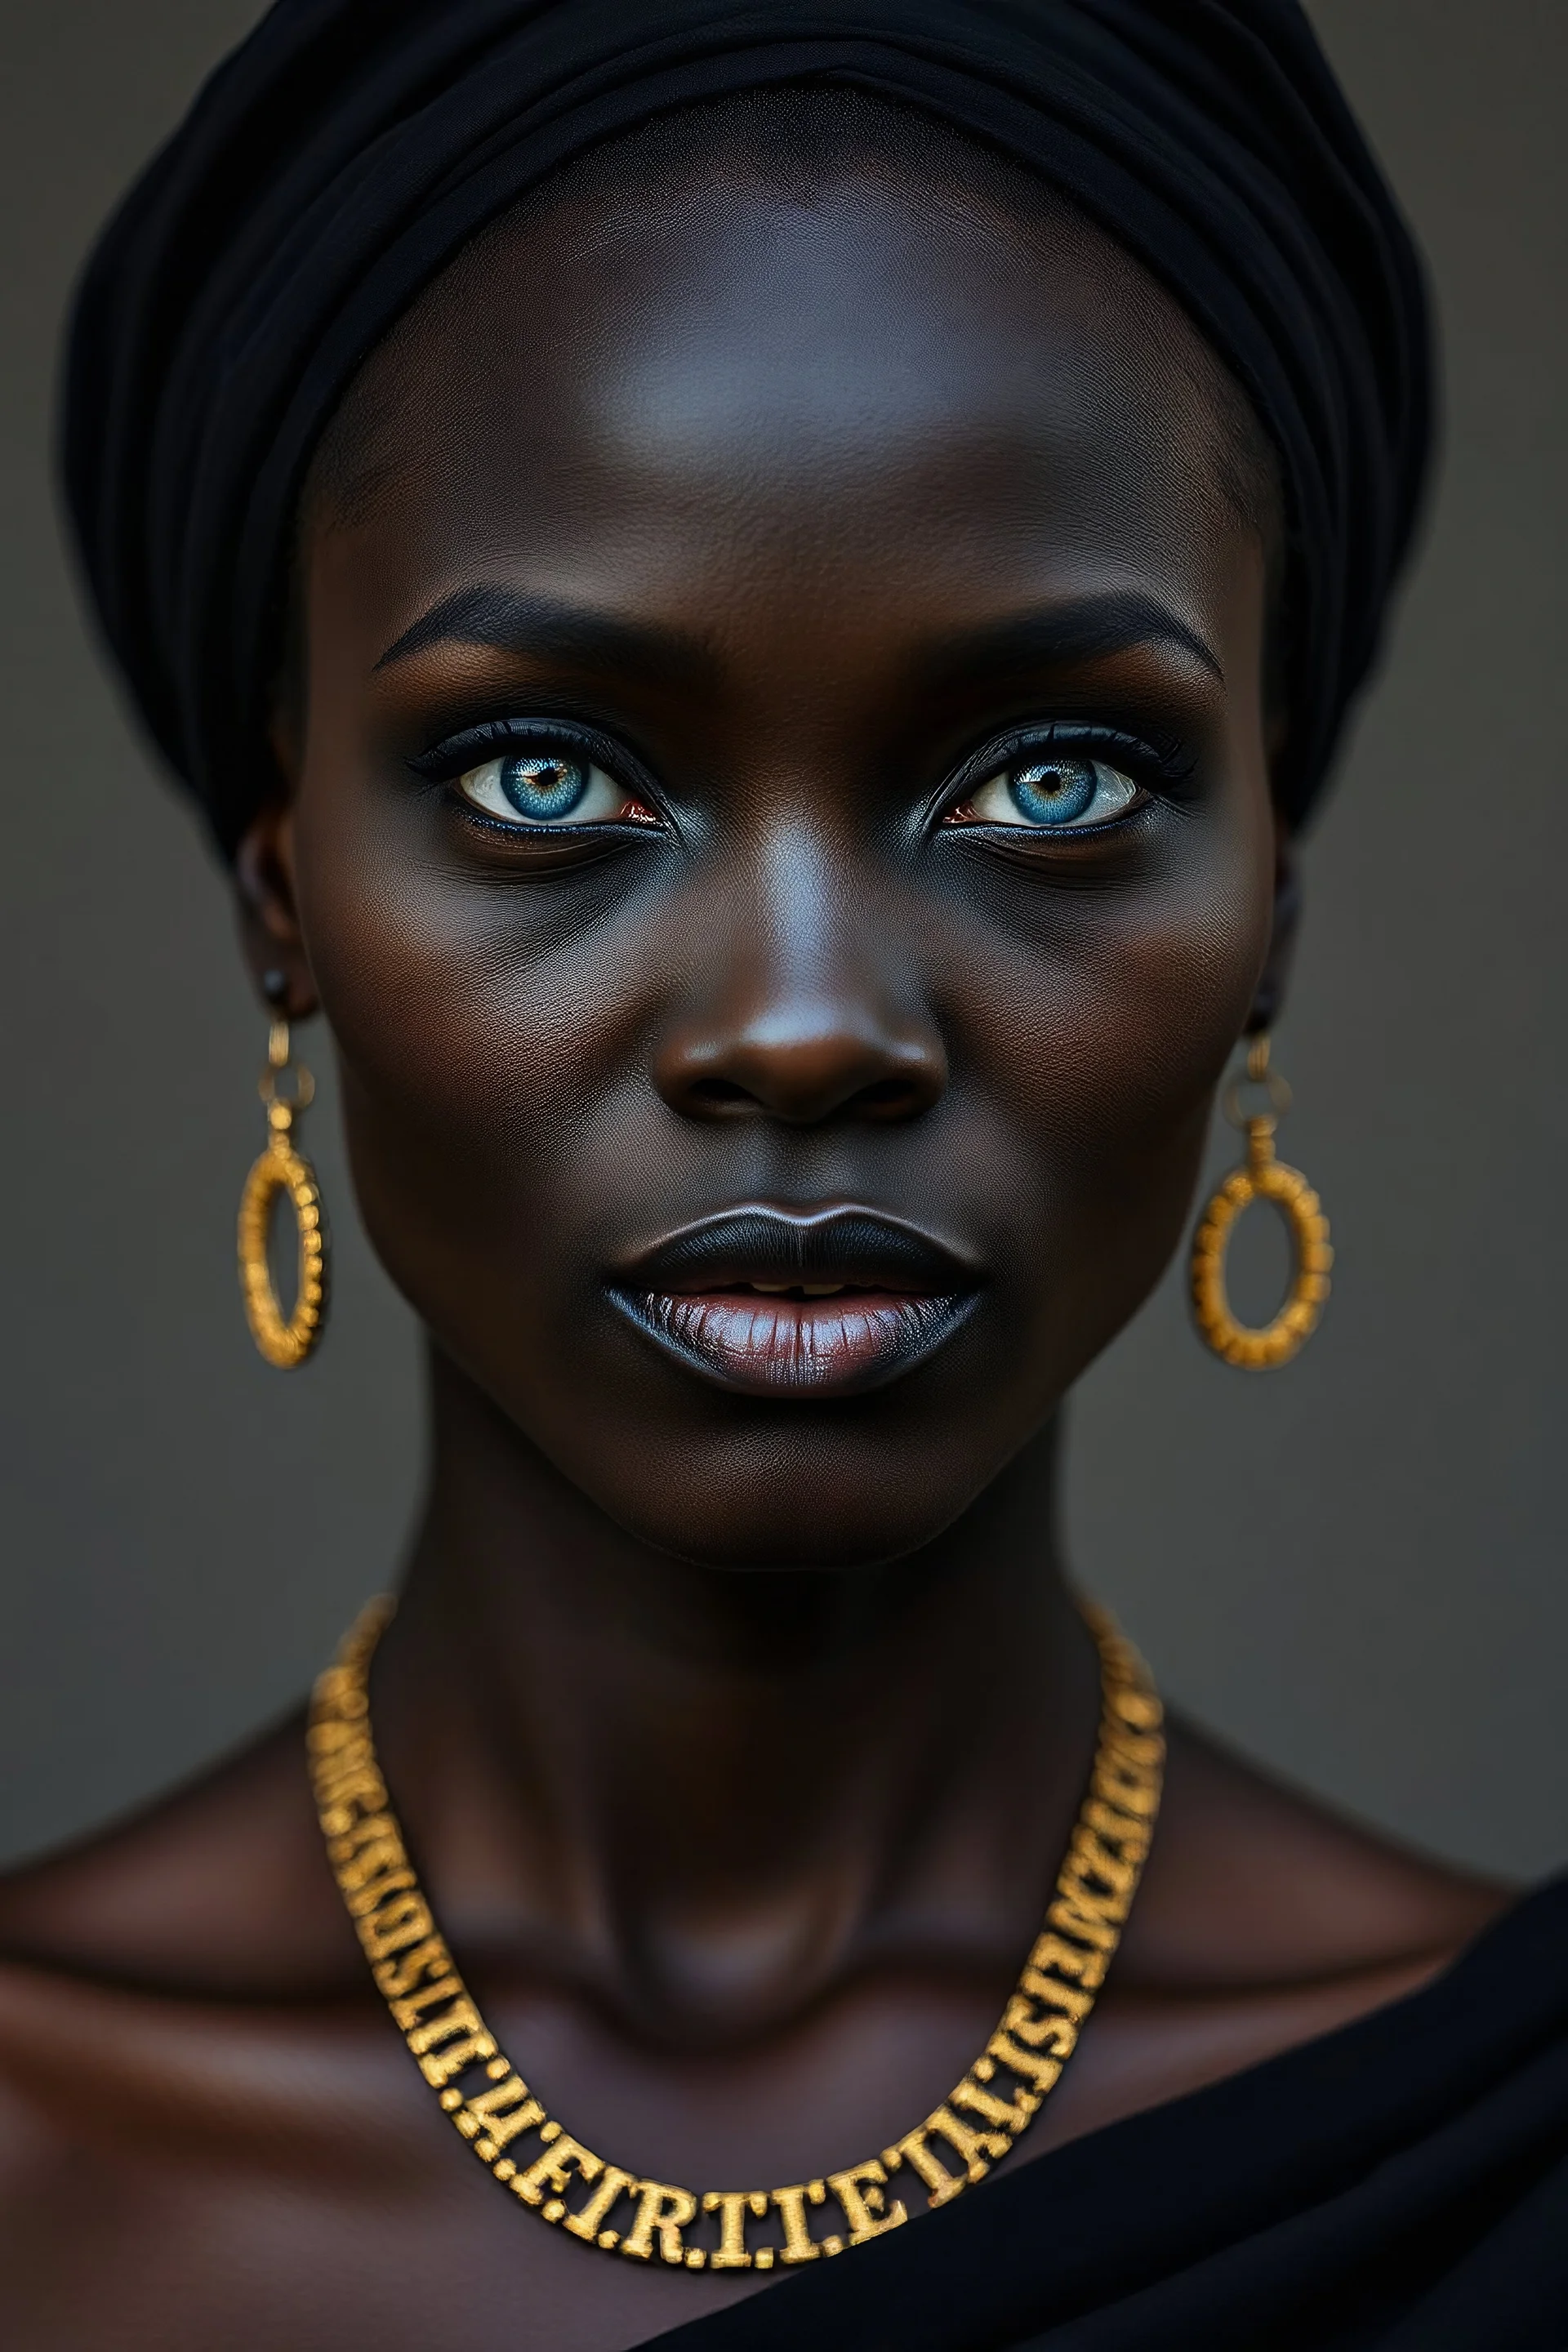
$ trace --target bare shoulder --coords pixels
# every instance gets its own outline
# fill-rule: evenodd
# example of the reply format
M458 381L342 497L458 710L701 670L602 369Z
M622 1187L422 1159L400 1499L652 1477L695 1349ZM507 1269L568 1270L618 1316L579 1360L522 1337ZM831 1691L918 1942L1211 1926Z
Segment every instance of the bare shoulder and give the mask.
M1455 1957L1517 1899L1518 1889L1424 1855L1268 1776L1191 1726L1173 1726L1165 1807L1126 1945L1132 1967L1173 1988L1213 1992L1433 1973Z
M1215 2084L1353 2023L1416 1992L1447 1969L1517 1898L1517 1891L1424 1857L1271 1780L1188 1726L1173 1724L1165 1797L1148 1865L1091 2037L1061 2087L1039 2139L1047 2147Z
M387 2074L374 2017L359 2000L359 1957L322 1859L293 1725L132 1819L62 1853L0 1876L0 2335L19 2323L48 2347L116 2341L88 2283L89 2252L115 2265L124 2252L116 2232L132 2231L153 2261L174 2210L205 2230L243 2210L245 2188L269 2166L279 2179L318 2156L323 2135L363 2110L366 2148L396 2146L383 2115Z
M358 1958L321 1853L304 1768L301 1727L291 1720L135 1816L58 1853L0 1876L0 1965L59 1974L104 1987L216 1997L285 1997L340 1982Z
M321 1857L313 1815L295 1785L299 1740L269 1740L142 1816L74 1850L0 1879L0 2340L42 2352L186 2352L339 2340L350 2312L317 2321L307 2284L334 2274L331 2245L349 2237L353 2215L396 2209L428 2166L401 2055L362 1984L363 1966ZM236 2278L262 2283L237 2313ZM431 2210L449 2222L437 2171Z

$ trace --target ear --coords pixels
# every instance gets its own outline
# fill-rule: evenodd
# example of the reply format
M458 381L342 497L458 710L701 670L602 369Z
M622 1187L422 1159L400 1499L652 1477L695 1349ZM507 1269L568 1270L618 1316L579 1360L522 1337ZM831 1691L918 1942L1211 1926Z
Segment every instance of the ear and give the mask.
M1272 930L1247 1019L1247 1032L1249 1035L1271 1029L1277 1024L1287 992L1301 911L1300 871L1293 841L1282 820L1277 817Z
M305 1018L319 1009L319 995L305 950L297 910L291 805L281 793L259 810L239 842L234 869L242 948L258 992L271 1012L292 1022Z

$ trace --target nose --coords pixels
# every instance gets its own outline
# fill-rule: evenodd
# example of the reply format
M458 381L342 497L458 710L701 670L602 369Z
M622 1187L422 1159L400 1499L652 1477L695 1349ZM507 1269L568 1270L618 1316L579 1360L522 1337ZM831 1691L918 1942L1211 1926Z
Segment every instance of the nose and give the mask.
M879 1122L909 1121L931 1108L945 1091L948 1071L943 1041L894 921L882 919L845 872L794 837L773 842L756 860L752 887L726 889L706 909L708 949L697 987L672 1019L656 1054L653 1078L666 1103L685 1117L701 1119L763 1117L798 1127L847 1118Z

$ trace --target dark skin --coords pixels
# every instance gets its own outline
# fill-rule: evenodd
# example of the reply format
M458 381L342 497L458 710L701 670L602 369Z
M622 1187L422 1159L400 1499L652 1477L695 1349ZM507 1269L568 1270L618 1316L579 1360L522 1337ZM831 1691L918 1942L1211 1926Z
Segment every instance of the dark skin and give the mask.
M1107 242L1065 217L1024 226L867 168L796 204L745 184L573 204L458 264L372 366L362 478L311 497L302 561L303 681L277 733L289 788L257 821L238 866L250 961L331 1025L361 1206L380 1254L430 1330L435 1440L430 1499L374 1686L382 1758L440 1919L501 2040L580 2136L626 2164L700 2184L798 2181L874 2151L931 2108L986 2039L1038 1924L1081 1790L1097 1718L1094 1650L1065 1592L1054 1529L1055 1416L1068 1390L1146 1296L1184 1232L1215 1083L1284 967L1264 680L1265 550L1224 488L1214 365L1178 313ZM386 2020L323 1862L296 1722L138 1822L0 1889L0 2323L17 2347L478 2347L498 2342L612 2352L770 2283L599 2258L518 2210L462 2152ZM1344 1824L1177 1727L1161 1828L1114 1977L1063 2083L1009 2163L1194 2089L1409 1992L1449 1962L1507 1898ZM663 1353L609 1301L605 1279L671 1228L753 1201L802 1211L854 1202L931 1232L981 1271L973 1310L925 1361L847 1395L742 1392ZM483 723L588 730L615 812L556 834L494 820L408 761ZM1055 726L1138 787L1114 821L1054 835L973 814L1019 731ZM418 643L386 657L444 600L479 591Z

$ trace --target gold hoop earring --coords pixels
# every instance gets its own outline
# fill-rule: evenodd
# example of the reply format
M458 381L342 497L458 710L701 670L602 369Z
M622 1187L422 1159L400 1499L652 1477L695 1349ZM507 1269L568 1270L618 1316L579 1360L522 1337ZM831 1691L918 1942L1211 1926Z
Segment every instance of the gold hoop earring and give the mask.
M1329 1295L1333 1254L1320 1197L1300 1172L1276 1159L1274 1138L1279 1120L1291 1105L1290 1088L1269 1066L1269 1038L1266 1032L1250 1040L1244 1076L1232 1081L1225 1095L1225 1116L1247 1136L1247 1160L1227 1176L1208 1202L1194 1235L1191 1265L1191 1297L1200 1336L1226 1363L1251 1370L1273 1370L1291 1360L1315 1329ZM1277 1205L1290 1230L1294 1262L1289 1291L1281 1310L1267 1327L1243 1326L1231 1310L1226 1281L1226 1255L1237 1220L1254 1201L1262 1199ZM1243 1086L1264 1089L1265 1108L1247 1111L1243 1108Z
M293 1095L281 1092L279 1081L291 1064L289 1022L276 1017L270 1026L267 1063L258 1089L267 1108L268 1144L250 1170L242 1195L237 1225L238 1270L247 1321L257 1348L268 1363L281 1370L294 1370L305 1362L320 1341L327 1307L327 1237L315 1171L294 1146L293 1125L313 1099L314 1083L309 1069L296 1064ZM286 1195L293 1211L298 1234L298 1286L293 1312L285 1318L273 1285L268 1260L268 1228L273 1203L279 1194Z

